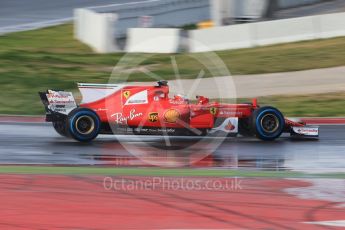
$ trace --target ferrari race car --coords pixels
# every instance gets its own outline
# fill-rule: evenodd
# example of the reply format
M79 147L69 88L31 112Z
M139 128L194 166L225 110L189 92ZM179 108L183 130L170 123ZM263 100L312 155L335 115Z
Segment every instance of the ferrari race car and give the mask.
M319 133L318 127L308 126L304 123L286 119L278 109L269 106L260 107L255 99L249 104L229 104L214 102L203 96L197 96L197 103L192 103L184 97L179 95L169 98L169 87L166 81L159 81L155 86L137 86L118 84L91 84L79 83L78 87L82 96L81 102L78 106L71 92L56 90L48 90L39 94L46 111L46 122L52 122L54 128L60 135L73 138L82 142L92 141L99 134L142 134L165 135L209 135L222 133L227 136L234 136L238 134L245 136L253 136L266 141L270 141L280 137L283 132L289 133L293 136L317 138Z

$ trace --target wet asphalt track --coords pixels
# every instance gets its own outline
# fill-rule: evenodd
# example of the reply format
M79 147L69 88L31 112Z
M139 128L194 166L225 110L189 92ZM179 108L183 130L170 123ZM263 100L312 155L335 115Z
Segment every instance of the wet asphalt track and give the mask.
M0 164L44 164L79 165L99 165L132 166L160 165L169 166L188 166L243 168L258 168L274 170L292 170L308 172L345 172L345 125L320 126L320 137L319 141L305 140L291 140L287 135L274 142L265 142L250 138L239 137L235 138L208 138L174 137L167 142L163 137L155 136L101 136L91 143L81 143L59 136L49 124L31 123L0 123Z

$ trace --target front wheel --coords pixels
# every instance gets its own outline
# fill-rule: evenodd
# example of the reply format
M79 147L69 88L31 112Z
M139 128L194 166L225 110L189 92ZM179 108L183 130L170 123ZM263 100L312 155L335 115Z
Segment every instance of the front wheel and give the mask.
M255 127L255 133L258 138L268 141L273 140L281 136L285 126L285 121L284 117L281 112L277 109L272 107L262 107L254 111L253 116L253 127Z
M91 141L96 138L99 133L100 129L100 120L97 114L92 110L85 108L76 108L68 115L67 124L67 129L70 135L75 139L81 142L87 142Z

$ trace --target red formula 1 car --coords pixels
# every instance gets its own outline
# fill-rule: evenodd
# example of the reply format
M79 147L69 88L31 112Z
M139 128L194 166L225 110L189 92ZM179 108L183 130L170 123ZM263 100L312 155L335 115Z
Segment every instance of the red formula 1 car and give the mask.
M317 138L319 132L318 127L307 126L301 122L296 122L286 119L278 109L271 107L260 107L255 100L249 104L224 104L216 102L209 102L208 98L201 96L197 96L197 103L190 103L188 99L178 95L169 98L169 87L166 81L159 81L156 86L135 86L116 84L77 84L83 98L81 103L77 105L71 92L56 90L51 90L39 93L46 110L46 121L52 122L55 129L59 134L84 142L91 141L99 134L115 134L120 133L168 135L205 135L218 133L234 136L238 133L244 136L255 136L263 140L273 140L281 136L283 132L289 133L293 136L297 136Z

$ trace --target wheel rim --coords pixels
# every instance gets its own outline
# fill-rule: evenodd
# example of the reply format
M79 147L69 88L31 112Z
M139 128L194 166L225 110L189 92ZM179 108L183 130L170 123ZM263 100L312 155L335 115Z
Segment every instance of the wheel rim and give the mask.
M279 127L279 121L278 117L273 114L267 114L263 116L261 120L261 126L263 130L267 133L273 133L277 131Z
M75 125L77 130L80 134L87 135L93 132L95 128L95 123L92 117L85 115L84 116L80 116L76 121Z

